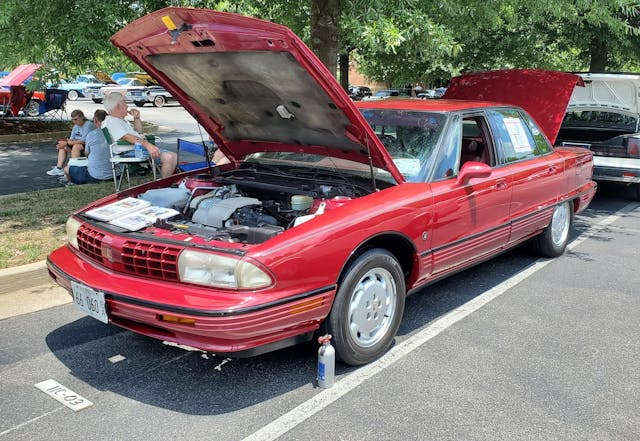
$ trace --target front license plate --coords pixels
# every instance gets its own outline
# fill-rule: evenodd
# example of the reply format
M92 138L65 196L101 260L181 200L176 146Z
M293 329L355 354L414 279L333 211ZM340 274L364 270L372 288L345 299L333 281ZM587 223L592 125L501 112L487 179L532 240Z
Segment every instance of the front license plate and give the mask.
M76 306L81 310L100 321L108 324L108 316L106 310L104 293L93 289L87 286L72 281L71 283L73 296Z

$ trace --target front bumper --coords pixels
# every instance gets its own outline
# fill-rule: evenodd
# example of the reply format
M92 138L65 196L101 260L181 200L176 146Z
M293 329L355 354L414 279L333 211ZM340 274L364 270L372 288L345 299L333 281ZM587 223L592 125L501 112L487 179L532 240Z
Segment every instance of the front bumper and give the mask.
M257 293L225 292L184 284L151 280L108 271L82 259L67 247L62 247L51 254L47 260L49 274L55 281L70 292L72 280L104 293L110 323L140 334L189 346L218 354L228 354L238 357L256 355L310 339L330 310L335 293L335 286L304 292L278 299L272 294L263 296L268 300L262 303ZM167 316L188 319L193 324L182 324L166 320Z

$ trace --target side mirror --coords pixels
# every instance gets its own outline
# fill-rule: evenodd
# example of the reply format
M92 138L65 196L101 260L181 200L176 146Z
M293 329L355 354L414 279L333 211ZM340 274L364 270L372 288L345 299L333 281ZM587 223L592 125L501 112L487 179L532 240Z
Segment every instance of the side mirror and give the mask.
M466 185L470 179L475 178L485 178L490 176L492 172L491 167L485 163L473 161L469 161L464 163L459 173L457 181L459 185Z

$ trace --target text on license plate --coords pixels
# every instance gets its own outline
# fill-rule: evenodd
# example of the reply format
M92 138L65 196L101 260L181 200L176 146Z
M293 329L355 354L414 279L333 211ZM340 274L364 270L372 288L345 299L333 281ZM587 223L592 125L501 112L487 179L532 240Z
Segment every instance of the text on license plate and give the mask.
M81 310L104 323L108 323L108 316L106 310L104 293L93 289L82 284L72 281L71 284L74 301L77 307Z

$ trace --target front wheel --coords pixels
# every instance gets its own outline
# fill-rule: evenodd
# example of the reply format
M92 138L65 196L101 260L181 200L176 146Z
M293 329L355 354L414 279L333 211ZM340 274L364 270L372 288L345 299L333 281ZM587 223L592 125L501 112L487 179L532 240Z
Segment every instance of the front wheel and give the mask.
M145 101L134 101L134 104L138 107L143 107L145 105Z
M97 104L98 104L102 103L103 99L93 98L95 99L92 99L93 102Z
M68 90L67 98L68 100L73 101L77 100L79 96L78 92L75 90L70 90L69 92Z
M573 225L573 211L571 201L567 201L554 208L553 214L550 222L547 228L539 235L534 240L534 244L538 252L545 257L557 257L564 253L569 240L569 236Z
M405 283L402 269L395 257L384 249L372 249L359 256L348 268L339 286L335 301L326 323L327 331L331 334L338 360L350 365L360 365L368 363L382 356L392 344L403 314L405 299Z

